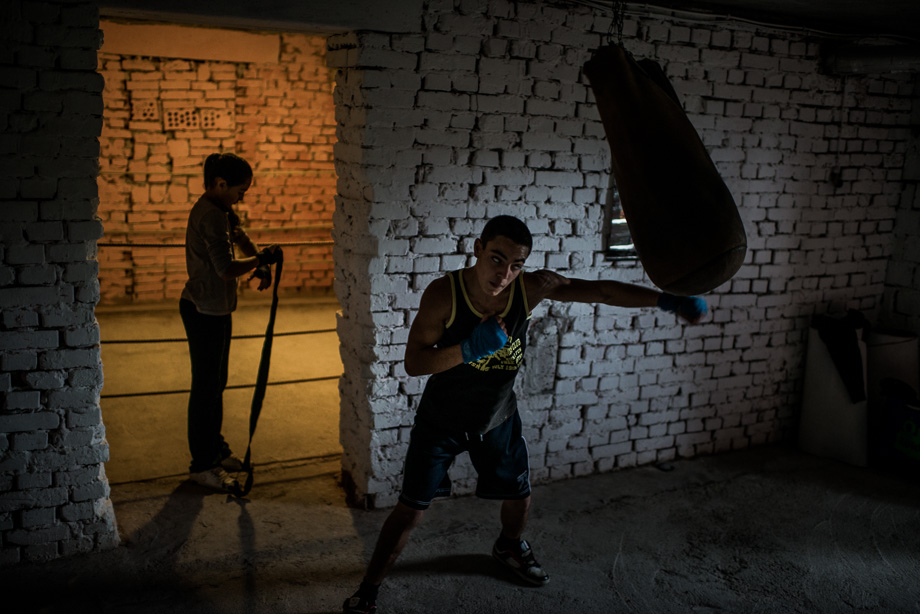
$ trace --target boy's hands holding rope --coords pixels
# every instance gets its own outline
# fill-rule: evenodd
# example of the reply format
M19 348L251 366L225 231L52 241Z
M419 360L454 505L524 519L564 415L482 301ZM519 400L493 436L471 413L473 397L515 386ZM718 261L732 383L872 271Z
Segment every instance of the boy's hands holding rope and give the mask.
M248 279L259 278L258 290L262 291L270 287L272 282L272 275L270 265L281 261L283 257L283 252L277 244L273 244L260 250L255 256L258 258L259 264Z

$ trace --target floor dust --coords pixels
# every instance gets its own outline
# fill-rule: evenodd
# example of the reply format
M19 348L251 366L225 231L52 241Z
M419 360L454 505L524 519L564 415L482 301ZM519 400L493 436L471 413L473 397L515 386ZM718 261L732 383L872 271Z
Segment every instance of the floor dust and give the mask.
M379 613L565 613L572 612L701 613L794 613L919 612L920 600L920 483L773 446L673 462L673 471L647 467L535 486L533 511L526 535L552 579L545 588L524 587L488 556L498 530L498 503L465 496L434 503L380 592ZM357 584L386 512L348 509L338 482L338 460L334 457L274 464L260 468L254 489L245 501L210 493L178 477L115 485L111 491L123 544L113 551L3 570L4 595L23 598L33 612L230 613L335 613Z

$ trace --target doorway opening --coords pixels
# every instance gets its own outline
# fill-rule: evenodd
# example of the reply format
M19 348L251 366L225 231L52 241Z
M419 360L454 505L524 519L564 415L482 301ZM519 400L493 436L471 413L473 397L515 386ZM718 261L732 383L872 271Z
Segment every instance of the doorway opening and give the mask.
M333 73L325 65L325 37L299 33L270 33L102 19L104 43L99 52L99 72L105 77L103 127L100 139L99 216L106 232L98 247L100 302L96 311L101 333L105 382L101 401L111 458L105 469L112 484L187 473L189 458L185 425L191 364L177 302L186 279L184 244L188 212L203 190L202 164L209 153L234 152L250 162L256 175L244 201L236 206L248 234L258 245L280 244L286 253L268 389L252 448L255 465L339 457L339 378L342 369L335 326L338 307L333 291L332 221L335 204ZM243 456L248 439L249 411L269 310L271 291L260 292L244 276L240 283L240 304L234 315L229 384L224 396L224 436L238 455Z

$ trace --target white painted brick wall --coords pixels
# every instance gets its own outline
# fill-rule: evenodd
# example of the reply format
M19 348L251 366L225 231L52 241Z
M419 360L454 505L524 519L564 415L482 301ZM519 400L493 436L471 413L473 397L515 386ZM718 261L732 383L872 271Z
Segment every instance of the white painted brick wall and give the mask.
M736 277L708 297L713 315L706 324L687 328L659 311L551 304L538 306L534 322L553 322L534 333L518 389L535 482L763 444L789 437L794 431L802 381L805 334L812 314L855 307L877 317L885 295L886 314L918 325L920 294L915 289L920 256L910 239L918 232L916 183L920 169L909 128L916 91L908 76L848 77L845 96L841 80L818 73L820 45L797 34L669 21L659 18L626 21L625 44L634 54L661 62L736 199L748 232L750 254ZM536 240L529 266L553 268L574 276L649 283L636 263L609 264L598 255L610 153L581 65L607 34L610 19L580 7L496 1L429 4L424 35L349 34L330 38L330 56L337 73L338 137L340 192L336 224L337 293L342 304L342 417L343 467L372 505L392 505L399 488L401 458L424 379L407 377L400 366L406 334L424 287L444 272L470 263L472 237L493 214L513 213L529 221ZM454 474L458 492L473 491L471 467L461 461ZM837 189L827 179L839 167L843 184Z
M60 556L112 547L119 542L103 464L109 457L98 403L102 380L98 329L93 312L99 294L94 244L103 231L94 217L98 203L95 180L102 111L102 79L96 72L96 51L99 41L97 6L91 2L48 3L14 0L4 13L8 32L16 33L0 63L5 89L0 98L4 127L0 148L0 309L0 387L3 391L0 418L0 564L47 560Z
M904 166L900 185L884 187L892 189L896 187L900 189L900 204L893 228L887 225L889 220L881 221L879 229L893 230L895 237L895 246L888 266L880 319L887 326L920 334L920 262L920 243L916 239L920 229L920 143L914 139L907 144L904 153ZM910 109L911 123L915 126L920 120L920 103L915 95Z

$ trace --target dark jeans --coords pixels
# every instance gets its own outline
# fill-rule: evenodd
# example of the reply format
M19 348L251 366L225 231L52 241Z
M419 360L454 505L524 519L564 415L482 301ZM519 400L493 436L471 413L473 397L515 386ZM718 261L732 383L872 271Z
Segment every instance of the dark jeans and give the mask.
M201 314L190 300L180 299L180 312L188 339L192 376L188 408L188 441L192 458L190 472L199 472L217 466L222 459L230 455L230 451L221 434L223 412L222 395L228 381L228 366L232 327L231 315L219 316Z

